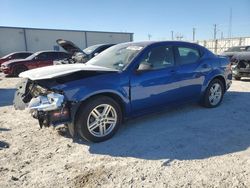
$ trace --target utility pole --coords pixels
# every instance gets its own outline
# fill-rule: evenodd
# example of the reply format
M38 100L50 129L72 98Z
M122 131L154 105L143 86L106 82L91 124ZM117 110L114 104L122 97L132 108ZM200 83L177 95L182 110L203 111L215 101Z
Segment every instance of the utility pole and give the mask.
M174 31L171 31L171 39L174 40Z
M223 39L224 38L223 33L222 31L221 33L221 39Z
M148 40L150 40L152 36L151 34L148 34Z
M193 28L193 43L195 40L196 28Z
M214 40L216 40L217 28L217 24L214 24Z
M229 27L228 34L228 38L231 38L232 36L232 8L230 8L229 21Z

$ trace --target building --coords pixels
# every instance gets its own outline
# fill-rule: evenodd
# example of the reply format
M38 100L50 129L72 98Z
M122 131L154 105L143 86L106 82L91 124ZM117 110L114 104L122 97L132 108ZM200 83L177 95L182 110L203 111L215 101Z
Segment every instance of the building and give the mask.
M32 28L12 27L8 27L0 26L0 57L9 53L16 51L30 51L34 52L42 50L61 50L55 41L60 38L71 41L82 49L95 44L108 43L117 43L133 41L133 33L117 32L90 31L70 30L50 29Z

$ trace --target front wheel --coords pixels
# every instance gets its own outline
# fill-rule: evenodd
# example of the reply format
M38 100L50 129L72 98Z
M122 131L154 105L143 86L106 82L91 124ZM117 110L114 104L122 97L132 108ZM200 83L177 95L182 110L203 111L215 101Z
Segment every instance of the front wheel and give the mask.
M212 108L219 106L223 98L224 93L224 89L223 84L219 79L215 79L211 81L206 90L205 93L203 100L203 104L205 107Z
M106 140L112 137L118 129L122 121L122 114L121 109L119 105L116 101L109 97L103 96L99 96L101 97L96 97L89 100L80 107L77 117L76 122L77 131L81 137L89 141L96 142L101 142Z

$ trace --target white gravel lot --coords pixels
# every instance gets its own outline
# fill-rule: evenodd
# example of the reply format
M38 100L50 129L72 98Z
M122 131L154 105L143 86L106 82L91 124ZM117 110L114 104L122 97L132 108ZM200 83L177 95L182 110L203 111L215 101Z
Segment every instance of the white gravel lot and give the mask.
M59 135L53 128L39 129L38 122L30 116L27 111L15 111L12 106L12 101L15 85L19 79L0 77L0 187L120 187L238 187L250 187L250 79L241 81L234 81L232 86L226 95L221 106L215 109L207 109L195 104L190 104L166 111L156 115L152 115L127 122L111 140L97 144L91 144L83 141L73 142L71 138ZM8 148L3 147L4 142L9 144Z

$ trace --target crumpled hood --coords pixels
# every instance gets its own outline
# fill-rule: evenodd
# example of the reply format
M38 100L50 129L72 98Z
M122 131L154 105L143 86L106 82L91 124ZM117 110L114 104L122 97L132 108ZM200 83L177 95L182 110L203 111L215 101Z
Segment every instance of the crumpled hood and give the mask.
M79 64L81 63L77 64L66 64L50 66L34 69L23 72L19 74L19 77L25 78L29 78L31 80L36 80L49 79L62 76L76 72L81 71L99 71L104 72L102 71L114 72L118 72L118 70L99 66L90 65L84 64Z
M24 62L28 60L25 59L13 59L15 60L10 60L3 63L2 64L2 65L7 66L14 63Z

